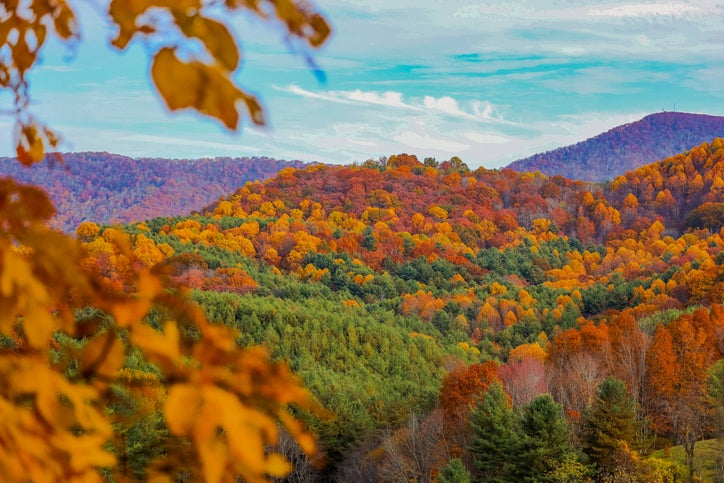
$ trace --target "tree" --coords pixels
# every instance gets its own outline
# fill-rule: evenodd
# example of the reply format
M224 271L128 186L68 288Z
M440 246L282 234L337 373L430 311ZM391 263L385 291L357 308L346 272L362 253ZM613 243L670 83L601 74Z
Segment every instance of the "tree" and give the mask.
M446 466L442 468L438 479L438 483L471 483L471 478L470 474L462 462L458 457L450 460Z
M0 400L2 444L0 448L0 473L5 481L101 481L101 474L120 481L142 475L149 480L261 481L288 473L290 466L280 454L268 449L276 442L280 422L308 455L314 452L314 441L289 411L289 403L310 409L309 396L284 364L271 363L265 349L237 347L237 332L211 323L160 271L151 271L131 252L129 240L117 232L108 232L109 257L124 261L124 277L111 284L101 279L77 241L47 227L54 210L47 196L38 189L5 180L0 181L0 336ZM231 130L239 126L238 102L243 103L253 123L265 123L259 102L233 82L241 54L228 24L218 19L243 10L281 23L287 35L314 48L322 44L330 32L326 21L305 2L268 0L256 2L153 1L111 0L107 16L119 33L111 44L124 50L134 37L145 37L154 46L151 79L170 110L189 108L216 119ZM57 147L58 136L29 113L28 77L50 33L67 43L80 40L73 8L64 0L4 2L0 20L0 87L13 93L16 153L25 166L42 160L46 150ZM135 455L129 440L140 420L147 421L139 427L159 429L155 454L164 455L143 465L127 464ZM87 307L95 307L102 316L76 318ZM80 237L92 236L92 225L80 231ZM198 41L204 49L186 49L187 44ZM121 406L136 408L130 412L118 410Z
M582 446L584 451L601 472L613 470L613 456L620 447L621 443L625 443L630 447L636 435L635 410L635 401L627 394L625 385L620 381L614 378L608 378L602 382L595 400L583 415L582 430Z
M711 404L716 409L716 424L718 433L719 445L719 453L717 456L716 467L719 475L724 475L724 359L721 359L711 367L709 371L708 384L708 398ZM724 481L724 476L717 481L717 483Z
M712 364L714 356L710 340L711 330L701 323L705 316L705 310L701 309L692 315L684 314L665 327L661 326L657 327L646 357L648 383L652 396L649 404L652 409L652 425L657 433L674 439L684 446L690 482L694 477L694 458L695 444L710 428L715 410L707 399L707 371Z
M497 382L491 385L470 415L470 425L473 433L472 440L469 450L473 456L478 477L477 481L490 482L500 482L515 481L510 479L514 469L511 456L518 448L517 420L501 384Z
M555 473L558 467L565 461L575 459L575 452L570 441L570 433L562 411L561 405L555 403L550 395L546 394L536 397L524 410L520 425L520 435L518 439L518 446L513 453L513 469L514 481L537 482L556 481Z

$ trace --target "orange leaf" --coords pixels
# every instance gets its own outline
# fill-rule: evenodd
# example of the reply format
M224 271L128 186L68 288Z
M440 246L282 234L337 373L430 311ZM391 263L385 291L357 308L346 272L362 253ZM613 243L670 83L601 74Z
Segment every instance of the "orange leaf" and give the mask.
M174 322L167 322L164 326L164 333L159 332L147 325L141 323L133 325L131 333L132 342L144 351L149 358L157 360L161 359L168 363L175 364L178 360L180 356L179 343L180 338L177 326Z
M198 388L190 384L176 384L169 389L167 401L164 406L164 413L169 430L173 433L182 436L189 435L199 415L202 401Z
M236 106L236 102L245 96L233 83L226 72L222 72L220 68L197 61L184 62L177 57L174 49L166 47L160 50L155 56L151 69L151 76L159 92L169 109L174 110L192 108L202 113L217 119L230 129L237 129L239 116Z
M270 453L267 459L266 466L266 472L271 476L277 478L281 478L287 475L291 471L292 467L290 463L281 455L276 453Z
M81 372L86 372L91 371L100 376L110 379L114 379L118 371L123 366L125 352L123 343L118 336L110 332L105 332L95 338L86 345L82 354L80 366Z
M215 20L197 15L190 18L178 16L175 17L178 25L185 34L190 37L195 37L201 40L210 54L226 69L233 72L238 66L240 56L236 43L231 33L224 24Z

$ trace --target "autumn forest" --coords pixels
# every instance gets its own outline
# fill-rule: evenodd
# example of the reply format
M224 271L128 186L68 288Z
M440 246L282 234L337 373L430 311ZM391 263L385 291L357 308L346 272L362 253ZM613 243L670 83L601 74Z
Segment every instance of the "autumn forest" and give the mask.
M724 136L724 117L660 113L577 144L531 157L501 169L471 168L458 155L442 160L402 153L346 165L255 158L182 160L136 159L105 153L59 153L62 137L32 114L29 79L49 36L73 52L81 37L75 3L62 0L3 1L0 10L0 90L7 93L15 157L0 159L0 480L10 482L404 482L552 482L627 483L724 482ZM152 88L169 111L192 110L235 132L244 121L261 127L268 121L261 101L237 80L243 57L232 16L245 16L279 32L285 44L322 83L324 75L311 54L330 38L331 24L309 2L296 0L212 1L111 0L95 7L112 31L111 46L120 51L141 42ZM275 86L275 90L301 92L307 101L358 102L423 112L415 97L393 92L331 91L324 94ZM475 116L447 96L422 98L426 114L505 123L490 105L475 104Z
M137 264L167 275L175 285L186 286L212 323L238 330L237 344L265 346L274 360L286 362L310 392L317 409L295 413L315 434L321 451L312 459L282 437L282 453L297 465L288 481L459 481L460 473L478 481L687 481L702 471L694 463L694 443L721 434L724 364L724 247L721 230L724 219L724 140L716 139L681 154L629 172L602 185L504 169L471 171L459 157L443 162L402 154L351 166L285 167L269 181L249 183L193 215L154 218L122 226L103 226L90 221L79 224L76 233L87 254L81 263L112 291L127 291ZM128 465L141 470L165 433L136 431ZM687 464L679 466L651 454L675 445L684 445ZM135 424L159 424L152 411ZM162 320L152 310L148 323L159 328ZM136 370L153 372L153 367L142 364Z

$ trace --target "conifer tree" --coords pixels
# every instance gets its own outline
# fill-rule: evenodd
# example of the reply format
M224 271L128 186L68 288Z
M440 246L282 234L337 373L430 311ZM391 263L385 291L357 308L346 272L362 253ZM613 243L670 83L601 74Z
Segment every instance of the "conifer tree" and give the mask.
M471 475L465 467L462 461L458 457L450 460L446 466L441 471L438 483L471 483Z
M511 407L502 386L499 382L494 382L490 387L471 414L470 422L473 433L473 439L469 450L473 455L476 468L479 472L477 481L486 482L508 482L511 471L511 455L517 446L517 438L516 429L517 419Z
M555 471L561 462L575 458L575 452L570 441L570 431L564 418L561 405L554 402L553 398L548 393L535 398L524 410L520 424L520 434L518 438L518 448L512 453L513 465L513 481L522 482L551 482L556 481Z
M600 384L597 397L584 415L582 442L583 449L593 463L597 465L599 470L605 471L613 465L612 456L622 441L631 446L636 434L636 426L635 417L636 413L635 402L627 393L623 382L614 378L608 378Z

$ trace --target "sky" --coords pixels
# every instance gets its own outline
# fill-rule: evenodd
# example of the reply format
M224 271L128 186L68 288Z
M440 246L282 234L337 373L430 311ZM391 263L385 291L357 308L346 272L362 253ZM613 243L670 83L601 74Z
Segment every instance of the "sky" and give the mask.
M724 116L724 0L673 1L500 0L317 0L313 2L330 21L334 32L329 42L312 56L326 77L322 82L301 56L290 51L279 30L257 20L243 17L232 19L243 50L243 63L236 77L239 83L262 100L270 124L261 130L245 123L238 132L229 132L217 122L189 112L167 112L148 78L150 46L138 41L121 54L107 46L114 32L95 2L76 0L84 39L74 49L52 42L29 79L33 113L63 135L62 151L105 151L136 157L193 158L223 156L260 156L344 164L403 152L443 160L457 155L471 167L497 168L523 157L580 141L663 109ZM12 155L11 119L0 117L0 155Z

